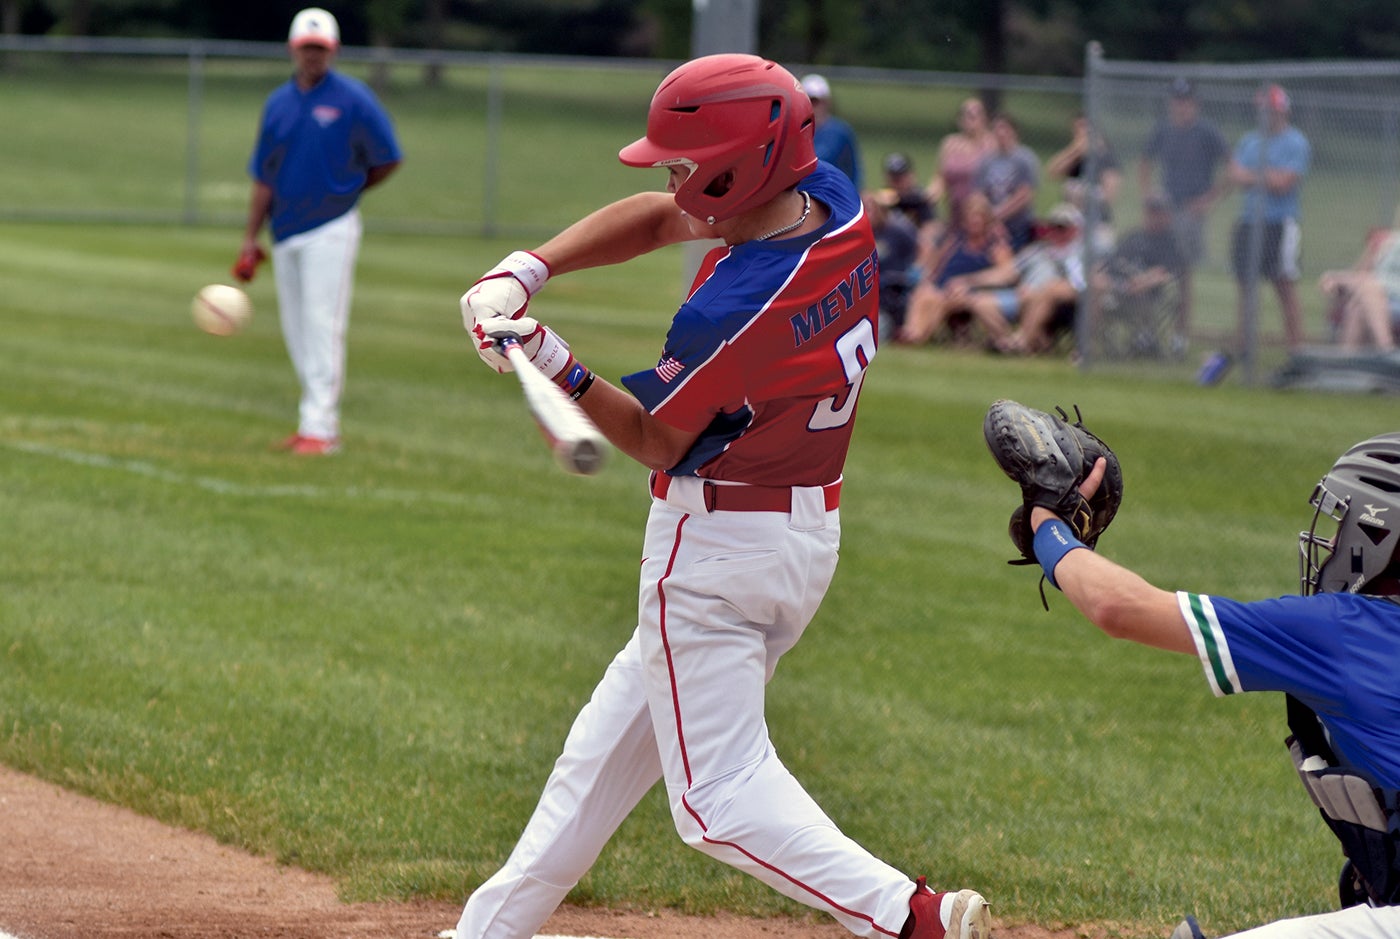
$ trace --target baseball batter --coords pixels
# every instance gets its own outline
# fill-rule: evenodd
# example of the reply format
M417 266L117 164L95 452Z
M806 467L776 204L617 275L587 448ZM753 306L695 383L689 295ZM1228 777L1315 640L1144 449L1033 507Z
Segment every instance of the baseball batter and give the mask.
M649 110L646 135L620 151L625 165L667 169L667 192L644 192L598 210L533 251L512 254L464 293L461 311L485 361L500 372L510 368L495 346L501 336L518 335L536 367L570 393L616 447L650 469L651 506L642 553L637 628L577 717L532 818L503 868L471 894L457 927L460 939L530 939L593 863L616 828L657 780L664 780L675 825L684 842L835 918L859 936L986 939L987 903L973 890L936 893L856 845L821 810L776 755L764 718L764 687L814 615L837 566L841 478L865 372L876 352L878 282L873 238L856 191L844 175L814 157L811 103L789 71L755 56L728 54L699 58L677 68L660 85ZM619 263L666 245L706 238L723 240L705 259L671 325L657 363L612 385L581 364L555 332L524 313L529 300L551 277L598 265Z
M298 430L280 446L298 455L327 455L340 448L340 400L345 378L346 341L355 267L363 229L357 205L362 192L384 181L403 159L389 116L365 84L330 69L340 43L337 19L321 8L307 8L293 18L288 43L296 74L266 98L256 145L248 166L253 185L243 245L232 272L241 281L250 281L264 255L257 238L265 222L270 222L280 316L285 343L301 388Z
M1342 910L1268 924L1238 935L1256 939L1395 939L1400 930L1400 680L1400 434L1390 432L1361 442L1346 451L1313 490L1311 526L1300 535L1302 595L1246 602L1215 595L1164 591L1080 544L1069 523L1039 504L1031 508L1035 555L1047 575L1086 617L1109 635L1199 657L1210 689L1219 696L1244 692L1281 691L1288 695L1289 752L1304 787L1340 843L1346 859L1340 883ZM1106 463L1101 458L1081 490L1091 498L1101 481ZM1200 928L1190 918L1173 933L1173 939L1202 939Z

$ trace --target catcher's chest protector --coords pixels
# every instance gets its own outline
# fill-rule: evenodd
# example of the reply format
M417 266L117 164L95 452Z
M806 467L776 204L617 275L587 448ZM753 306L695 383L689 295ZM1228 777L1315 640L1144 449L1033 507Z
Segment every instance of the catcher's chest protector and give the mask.
M1289 725L1293 733L1286 742L1301 781L1329 827L1338 838L1349 864L1340 887L1342 905L1348 906L1369 901L1373 905L1400 905L1400 790L1377 787L1358 774L1338 766L1312 710L1291 696L1287 697Z

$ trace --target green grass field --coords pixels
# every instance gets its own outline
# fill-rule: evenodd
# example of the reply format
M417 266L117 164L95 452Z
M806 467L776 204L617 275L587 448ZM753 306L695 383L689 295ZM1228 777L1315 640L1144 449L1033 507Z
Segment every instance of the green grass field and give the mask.
M615 164L660 74L543 68L508 72L494 177L482 144L489 120L487 68L460 69L433 91L399 69L386 94L410 160L368 200L345 400L346 452L328 461L298 462L268 449L294 428L296 387L277 328L270 276L251 285L257 315L247 333L222 341L195 331L187 307L198 286L227 277L248 192L243 168L262 96L287 74L284 62L210 62L200 111L198 213L222 227L25 223L23 217L179 217L185 201L186 62L11 57L5 95L15 127L0 199L0 361L0 762L336 878L347 898L463 897L505 859L575 713L632 627L647 474L620 457L590 480L560 475L527 419L515 382L482 368L462 334L456 297L505 252L538 241L466 238L491 212L500 230L549 231L604 200L661 181ZM981 414L995 397L1080 407L1124 459L1128 498L1102 549L1162 585L1254 598L1296 591L1296 541L1311 486L1347 444L1398 423L1395 400L1193 386L1186 365L1079 372L1060 360L1010 361L951 350L886 348L869 373L843 497L844 558L824 608L771 687L769 719L781 755L846 831L904 870L985 891L1004 923L1107 924L1122 937L1160 937L1187 911L1214 933L1331 906L1339 853L1299 787L1284 752L1281 699L1213 700L1194 661L1112 642L1083 623L1057 594L1042 612L1033 571L1009 567L1005 520L1017 496L980 441ZM769 915L799 908L679 845L660 794L652 794L572 897L582 903ZM558 279L533 307L608 379L653 363L681 285L682 255L669 251L619 268ZM868 174L891 149L907 149L925 169L963 89L843 85L842 112L860 127ZM1069 96L1016 91L1009 102L1038 152L1052 151L1078 102ZM1198 328L1208 336L1233 325L1234 284L1214 269L1198 283Z
M348 898L463 897L506 857L577 709L632 626L646 472L620 457L593 479L561 476L528 421L514 381L481 368L462 335L455 299L477 274L519 243L369 232L362 255L351 339L344 454L311 463L268 452L293 427L295 388L276 325L272 281L265 274L249 290L258 310L247 333L220 341L193 329L187 303L200 284L224 278L238 234L227 229L6 223L0 235L0 762L260 853L335 876ZM1213 700L1195 661L1109 641L1079 619L1057 593L1042 612L1033 571L1009 567L1005 520L1017 496L987 455L979 430L986 405L1003 395L1041 406L1076 404L1121 455L1128 485L1123 511L1100 548L1162 585L1254 598L1296 591L1296 541L1311 486L1347 444L1398 423L1394 400L1196 386L1149 375L1081 374L1059 360L1006 361L975 353L887 348L867 380L843 498L844 558L824 608L771 687L769 719L779 752L837 822L881 856L938 884L978 886L1005 923L1112 923L1123 937L1159 937L1188 910L1215 933L1331 906L1339 853L1297 783L1283 749L1283 701L1271 696ZM653 362L680 286L681 254L667 252L618 268L560 278L532 308L570 339L581 358L610 379ZM630 819L572 899L584 903L771 914L798 908L679 845L657 792Z

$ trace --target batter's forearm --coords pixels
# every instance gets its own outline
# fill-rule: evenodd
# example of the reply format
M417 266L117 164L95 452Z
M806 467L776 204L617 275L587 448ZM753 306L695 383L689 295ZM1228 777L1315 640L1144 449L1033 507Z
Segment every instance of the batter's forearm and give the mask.
M638 194L603 207L570 226L532 252L546 262L552 277L572 271L621 263L664 246L695 238L681 211L676 206L672 195L657 192Z
M650 469L661 471L676 465L686 454L698 435L672 427L655 418L629 393L595 376L593 383L577 402L601 432L617 449Z

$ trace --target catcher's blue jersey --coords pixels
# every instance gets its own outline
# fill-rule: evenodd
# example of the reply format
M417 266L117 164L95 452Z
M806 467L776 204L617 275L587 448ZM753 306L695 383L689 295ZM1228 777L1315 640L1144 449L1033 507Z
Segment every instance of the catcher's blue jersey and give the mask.
M1179 592L1176 599L1191 631L1209 683L1217 696L1247 691L1280 691L1290 693L1317 713L1339 758L1383 787L1400 788L1400 605L1372 597L1332 593L1308 597L1292 596L1246 603L1226 598Z

